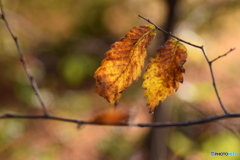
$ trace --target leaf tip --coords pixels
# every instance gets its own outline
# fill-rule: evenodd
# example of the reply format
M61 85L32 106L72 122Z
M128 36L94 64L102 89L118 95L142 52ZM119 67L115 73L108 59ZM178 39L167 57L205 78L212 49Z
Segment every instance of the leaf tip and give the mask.
M154 109L152 110L151 108L149 111L149 114L154 114Z

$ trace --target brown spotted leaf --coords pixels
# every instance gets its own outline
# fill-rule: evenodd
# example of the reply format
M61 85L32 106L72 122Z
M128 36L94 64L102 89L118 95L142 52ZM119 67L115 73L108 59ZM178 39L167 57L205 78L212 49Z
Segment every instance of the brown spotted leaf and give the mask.
M126 87L131 86L132 82L137 80L141 73L141 71L144 65L144 60L146 56L146 49L156 35L155 27L152 25L146 25L144 26L136 26L126 34L124 38L123 38L111 45L110 49L105 54L106 58L102 62L100 67L96 71L94 77L96 80L96 87L95 92L106 99L106 100L112 104L115 104L116 102L121 96Z
M151 58L145 72L143 76L144 81L142 87L145 88L144 96L147 97L147 105L148 105L150 109L150 113L153 113L154 109L159 103L159 101L163 101L165 100L167 96L172 95L173 92L178 90L179 84L180 83L178 82L183 83L183 74L185 70L182 65L186 62L187 56L187 51L184 45L179 42L178 40L174 39L169 39L158 51L157 49L157 54L155 58Z

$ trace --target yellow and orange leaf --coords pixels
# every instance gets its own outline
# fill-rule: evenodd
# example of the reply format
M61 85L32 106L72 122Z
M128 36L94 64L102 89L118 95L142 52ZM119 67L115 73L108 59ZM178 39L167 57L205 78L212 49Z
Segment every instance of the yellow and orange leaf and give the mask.
M146 56L146 49L156 35L155 27L152 25L146 25L142 26L137 26L132 29L126 34L124 38L123 38L111 45L110 49L105 54L106 58L102 62L100 67L96 71L94 77L96 80L96 87L95 92L106 99L106 100L112 104L115 104L116 102L121 96L126 87L131 86L132 82L137 80L141 73L141 71L144 65L144 61Z
M91 118L90 122L105 124L117 124L123 122L127 122L129 120L130 114L129 116L129 111L123 108L110 108L112 109L108 109L103 111L96 114Z
M144 81L142 87L145 88L144 96L147 97L147 106L148 104L150 111L148 112L153 113L155 107L159 105L159 101L163 101L167 98L165 97L172 95L173 91L177 91L179 86L179 82L183 84L183 74L185 70L182 65L186 62L187 56L187 51L184 45L179 42L178 40L174 39L169 39L158 51L157 49L157 54L155 58L151 58L145 72L143 76Z

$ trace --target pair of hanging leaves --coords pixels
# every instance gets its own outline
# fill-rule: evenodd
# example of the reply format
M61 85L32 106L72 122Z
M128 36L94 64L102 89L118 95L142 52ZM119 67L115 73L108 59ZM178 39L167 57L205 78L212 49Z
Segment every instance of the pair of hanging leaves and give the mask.
M121 97L123 91L133 83L133 81L137 81L139 77L144 66L144 61L147 53L146 49L156 35L156 31L155 26L151 25L145 25L143 26L137 26L130 30L123 38L111 45L110 49L105 54L106 58L102 62L100 67L96 71L94 77L96 80L96 87L95 92L106 99L110 104L115 104L117 100ZM183 82L183 73L185 72L183 65L186 61L187 56L187 52L185 46L175 39L170 39L158 50L155 58L150 58L149 63L143 76L144 81L142 87L145 88L144 96L147 98L147 104L149 107L151 113L153 112L154 108L158 105L160 101L164 101L168 95L172 95L173 91L177 91L179 84Z

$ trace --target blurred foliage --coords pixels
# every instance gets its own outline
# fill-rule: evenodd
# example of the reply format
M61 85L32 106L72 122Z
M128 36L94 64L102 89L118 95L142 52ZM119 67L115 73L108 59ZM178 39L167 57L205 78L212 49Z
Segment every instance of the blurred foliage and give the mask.
M191 141L193 140L191 140L186 136L181 133L176 131L177 132L174 132L170 135L169 140L169 148L177 155L183 157L187 157L187 155L192 153L194 149L194 142Z
M147 24L136 15L140 14L150 19L160 26L164 26L168 10L166 0L78 0L58 1L54 0L42 1L23 1L3 0L7 18L13 31L18 37L29 67L39 86L44 102L51 113L64 117L79 119L90 119L93 112L109 107L106 101L93 92L95 83L93 77L94 71L99 65L110 45L116 41L134 26ZM83 127L78 131L75 125L57 122L36 120L0 120L0 160L15 160L20 159L31 160L70 159L79 159L90 160L103 158L116 159L143 159L148 152L138 149L146 145L142 141L149 129L123 128L124 132L112 133L112 127L91 126ZM182 38L193 43L204 45L211 60L212 59L234 47L238 48L235 52L217 61L214 66L218 87L223 101L231 112L238 111L240 81L239 62L239 41L240 35L239 28L240 2L236 0L218 0L214 1L208 0L183 0L178 3L175 14L177 20L173 33ZM215 123L172 129L169 138L168 159L209 159L208 155L210 151L239 152L239 130L235 124L239 124L238 119L229 121L221 121L223 125ZM212 88L208 69L201 52L195 48L187 46L189 57L186 64L185 82L181 86L175 96L170 97L173 110L172 119L176 121L195 119L209 115L214 115L222 113ZM23 68L19 60L16 48L2 21L0 27L0 114L12 112L28 114L42 114L41 108L30 86ZM136 115L133 122L150 122L150 117L144 103L143 92L139 90L140 82L138 87L130 87L124 96L129 97L119 101L119 105L131 108ZM155 41L149 50L153 52L161 45ZM190 103L206 115L203 115L188 104Z
M213 157L209 157L209 155L211 151L218 152L233 152L238 153L238 156L228 156L227 159L231 160L235 160L239 159L240 148L240 144L239 137L236 135L228 131L223 131L223 132L216 134L218 135L213 135L206 139L202 144L202 149L204 156L203 158L207 160L215 159ZM222 160L226 159L226 157L222 156L218 156L217 159Z
M214 152L213 151L218 153L223 152L234 152L239 154L240 150L239 149L240 145L239 141L239 137L235 134L229 131L226 131L226 130L219 133L209 136L204 140L199 141L199 139L191 139L191 135L177 131L174 132L170 135L169 140L169 147L171 151L172 151L179 157L188 159L189 158L193 155L198 154L200 158L205 160L220 159L226 159L226 156L210 156L210 152ZM239 159L238 156L228 156L227 159L235 160ZM205 137L204 133L202 133L201 137Z
M80 85L84 82L86 78L90 77L95 70L97 66L95 60L89 56L88 55L76 56L69 55L69 57L66 57L60 60L63 62L60 62L59 67L59 71L62 75L67 84L72 85Z
M120 134L116 134L112 136L102 140L98 145L100 151L103 155L102 159L107 160L112 160L112 159L116 160L129 159L128 157L129 157L134 150L134 149L130 141L129 142L125 136L126 135Z

